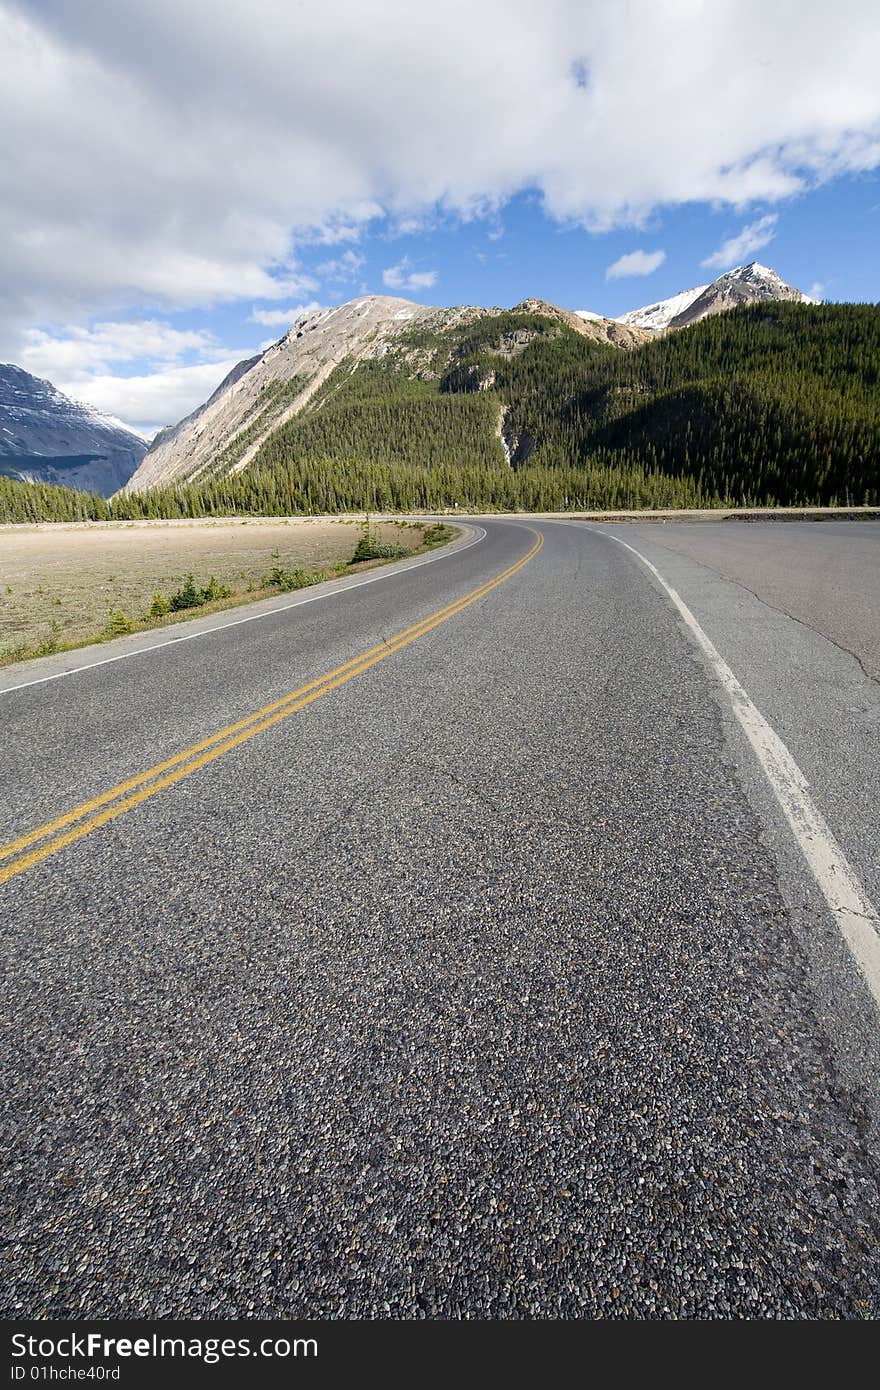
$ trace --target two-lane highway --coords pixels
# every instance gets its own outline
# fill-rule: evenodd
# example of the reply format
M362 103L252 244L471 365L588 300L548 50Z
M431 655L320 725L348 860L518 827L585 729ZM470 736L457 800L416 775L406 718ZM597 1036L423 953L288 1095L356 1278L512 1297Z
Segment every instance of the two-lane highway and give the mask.
M481 520L470 545L417 566L129 656L131 644L77 653L85 668L55 680L59 659L3 673L0 907L7 968L3 1120L8 1224L2 1305L9 1316L875 1316L880 1309L878 1172L870 1082L858 1073L876 1043L877 1010L709 661L658 579L614 534L636 547L670 583L809 777L810 792L870 904L877 851L863 800L880 767L877 683L855 658L724 573L652 536L527 519ZM865 765L857 788L830 776L806 724L783 732L785 644L797 629L798 689L854 732Z

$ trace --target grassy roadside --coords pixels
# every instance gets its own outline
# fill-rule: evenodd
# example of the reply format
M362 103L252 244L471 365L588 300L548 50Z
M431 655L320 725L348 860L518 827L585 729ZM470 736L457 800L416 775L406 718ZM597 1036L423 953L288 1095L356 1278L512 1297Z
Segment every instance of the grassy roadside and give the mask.
M120 636L171 627L196 617L209 615L368 570L425 553L447 544L460 534L457 528L441 523L428 525L417 522L396 523L402 528L423 533L416 545L403 545L378 539L367 520L362 526L351 559L341 559L330 566L316 567L285 561L278 549L272 553L270 569L243 591L219 582L211 575L205 582L189 574L178 589L169 592L155 591L148 610L138 615L128 614L118 609L109 609L104 627L73 640L63 640L58 622L50 622L46 633L37 642L24 642L0 647L0 668L24 661L110 641Z

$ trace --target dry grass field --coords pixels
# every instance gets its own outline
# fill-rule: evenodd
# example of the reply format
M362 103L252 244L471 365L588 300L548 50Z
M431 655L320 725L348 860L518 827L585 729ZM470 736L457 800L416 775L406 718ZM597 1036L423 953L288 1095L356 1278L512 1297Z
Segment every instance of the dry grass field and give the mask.
M0 527L0 664L110 635L126 630L119 617L139 624L149 612L155 594L173 595L192 574L196 586L206 587L211 579L232 591L231 597L198 610L202 612L279 591L266 580L275 566L331 576L351 561L361 532L357 523L350 520L248 518L196 521L43 524ZM422 526L374 521L371 530L376 541L414 551L424 543Z

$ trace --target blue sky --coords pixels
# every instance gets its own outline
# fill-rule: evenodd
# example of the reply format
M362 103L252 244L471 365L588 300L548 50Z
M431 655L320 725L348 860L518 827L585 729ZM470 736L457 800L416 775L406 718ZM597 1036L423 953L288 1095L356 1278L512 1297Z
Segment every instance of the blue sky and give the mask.
M441 8L414 0L324 0L295 7L282 0L132 4L95 0L0 0L1 106L6 154L0 172L0 359L14 361L145 432L174 421L205 398L235 361L281 335L298 309L370 293L398 294L427 303L513 304L528 295L613 316L713 278L731 266L757 258L806 291L828 299L880 300L880 13L874 0L712 0L450 0Z
M363 262L337 287L319 269L328 259L323 248L303 255L303 267L314 274L328 303L351 297L355 292L402 293L427 304L477 303L509 306L526 297L540 297L571 308L584 308L613 317L640 305L712 279L738 261L725 259L709 267L703 265L724 243L768 217L776 220L755 234L755 241L769 239L742 257L771 264L787 280L826 299L880 300L880 177L874 173L839 180L779 204L756 204L745 212L699 204L655 210L644 228L595 233L548 218L538 194L518 194L492 218L467 222L438 218L432 226L404 236L382 223L369 230L355 248ZM383 285L382 271L408 257L414 272L437 275L432 286L396 292ZM665 255L656 270L608 278L608 270L623 257L637 250Z

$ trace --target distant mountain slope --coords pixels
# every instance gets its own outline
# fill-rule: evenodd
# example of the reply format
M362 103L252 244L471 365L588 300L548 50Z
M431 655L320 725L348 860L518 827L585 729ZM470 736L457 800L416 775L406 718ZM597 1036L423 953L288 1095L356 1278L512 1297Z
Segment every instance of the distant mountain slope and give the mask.
M218 475L235 474L250 466L262 448L282 426L304 413L326 407L325 383L332 379L338 388L337 370L354 371L358 364L379 361L405 343L407 372L415 379L439 376L452 349L457 330L484 319L493 320L505 312L499 309L470 306L435 308L388 296L371 296L301 317L285 336L256 358L240 363L206 403L173 428L160 432L128 486L128 492ZM526 300L514 312L540 315L593 341L629 348L639 345L648 335L606 319L587 323L571 312L538 300Z
M538 314L567 325L580 334L596 342L629 349L637 347L649 340L650 335L638 327L622 325L621 321L604 317L585 311L573 311L556 306L544 300L531 298L520 302L511 312L521 312Z
M667 299L630 311L619 318L619 322L630 327L655 330L686 327L706 317L744 304L777 300L810 303L817 302L798 289L786 283L775 271L756 262L729 270L709 284L682 291Z
M613 321L585 311L575 312L534 298L524 300L511 311L473 306L435 308L388 296L371 296L302 316L279 341L261 354L238 364L209 400L180 423L159 433L126 489L130 494L169 484L186 484L213 477L235 475L251 466L281 430L295 420L323 410L356 366L378 361L406 346L402 374L417 380L439 379L446 371L460 331L470 325L502 319L506 313L537 318L599 346L636 350L652 339L658 328L684 326L742 303L781 300L811 301L772 271L755 263L726 273L708 286L699 286ZM536 331L520 326L517 351ZM507 445L507 430L499 424L496 434Z
M95 491L106 497L128 482L148 448L146 442L121 424L65 396L49 382L36 377L12 364L0 365L0 475L26 482L44 482Z

